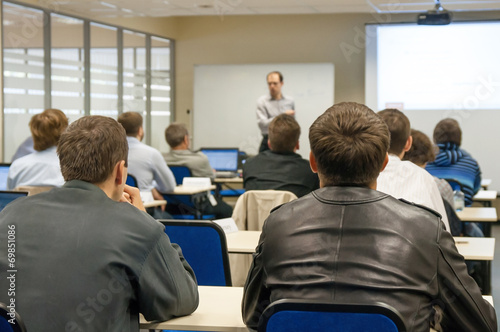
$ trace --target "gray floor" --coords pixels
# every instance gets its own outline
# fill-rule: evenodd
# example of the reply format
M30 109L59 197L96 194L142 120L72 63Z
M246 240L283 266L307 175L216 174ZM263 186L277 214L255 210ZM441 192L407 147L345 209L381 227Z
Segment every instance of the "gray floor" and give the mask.
M492 237L495 237L496 241L495 246L495 253L494 260L492 264L492 294L494 303L496 308L497 318L497 323L499 323L499 330L500 328L500 226L498 223L492 227Z

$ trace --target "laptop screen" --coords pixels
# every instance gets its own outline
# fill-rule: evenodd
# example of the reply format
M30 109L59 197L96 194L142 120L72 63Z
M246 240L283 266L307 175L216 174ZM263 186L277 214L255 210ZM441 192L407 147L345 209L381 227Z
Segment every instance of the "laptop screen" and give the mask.
M2 164L4 163L0 164L0 190L7 190L7 181L10 164Z
M0 191L0 211L4 209L6 205L18 198L27 196L29 192L24 192L18 191L20 192L14 191Z
M236 148L204 148L199 150L208 157L211 167L217 171L227 171L236 172L238 168L238 158L239 150Z

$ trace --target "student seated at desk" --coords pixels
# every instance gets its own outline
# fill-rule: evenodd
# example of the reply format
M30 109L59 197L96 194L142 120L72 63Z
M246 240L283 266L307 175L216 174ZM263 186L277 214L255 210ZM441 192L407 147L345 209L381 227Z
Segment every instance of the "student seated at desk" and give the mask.
M310 194L280 206L273 211L265 222L244 289L242 305L243 320L250 328L256 328L261 314L270 303L282 299L310 300L314 302L371 304L381 302L393 307L400 313L408 331L428 331L431 326L452 332L497 331L495 310L482 296L479 287L468 274L463 258L458 252L452 236L445 228L439 214L427 208L403 201L376 190L378 173L387 165L390 134L385 122L366 106L355 103L340 103L331 107L312 124L309 135L311 146L310 165L318 173L321 187Z
M7 245L0 246L0 302L7 303L15 299L15 308L26 325L27 331L49 332L60 331L139 331L139 312L148 320L163 320L192 313L198 306L197 282L193 271L182 255L180 248L175 244L171 244L163 226L145 212L138 189L126 186L128 145L124 128L110 117L88 116L74 121L61 136L57 150L63 175L66 182L63 187L17 200L6 207L0 215L0 243L7 244L8 239L16 238L15 249L16 266L9 265ZM15 298L7 293L9 280L16 285ZM7 271L19 268L19 273Z
M467 152L460 148L462 137L462 132L457 121L451 118L447 118L440 121L436 126L434 130L433 137L435 143L439 148L439 152L434 161L430 162L426 165L426 170L431 174L439 178L457 180L462 186L465 198L465 206L471 206L473 201L473 196L478 192L481 187L481 173L480 168L476 160Z
M126 132L129 148L128 163L129 165L128 172L137 179L139 189L143 192L151 192L154 199L161 200L164 198L158 193L168 192L173 191L176 185L175 179L171 171L167 166L160 152L154 148L141 142L144 137L143 120L142 116L137 112L125 112L118 117L118 121L124 128ZM165 206L154 208L148 209L148 212L157 219L170 219L171 215L165 212Z
M165 159L168 164L174 166L184 166L190 169L192 177L208 177L214 180L214 172L210 165L208 158L202 153L189 150L189 133L185 125L180 123L172 123L165 129L165 138L171 149L170 152L165 155ZM216 219L229 218L232 214L232 207L230 206L219 197L215 197L216 206L207 199L202 203L201 210L202 214L214 214ZM178 212L175 206L167 206L167 211L173 214L177 214Z
M411 128L409 120L404 113L396 109L386 109L377 113L385 122L390 132L389 162L377 179L377 190L381 191L399 199L404 199L414 203L423 205L438 212L441 216L447 230L450 231L449 223L443 201L441 195L433 177L424 169L416 165L411 162L402 160L404 155L412 146Z
M29 124L33 139L35 152L24 156L15 160L10 167L7 182L7 189L10 190L20 186L63 186L64 180L59 165L59 160L56 153L56 146L61 134L68 125L68 119L62 111L57 109L46 109L42 113L36 114L32 117Z
M247 190L266 190L270 189L279 190L283 190L293 192L297 197L301 197L320 187L317 175L312 172L309 165L309 162L296 153L299 147L300 127L296 120L291 116L286 114L282 114L275 117L271 122L269 126L269 149L246 161L243 167L244 188Z
M456 236L460 236L464 235L474 237L482 237L485 235L475 223L463 223L458 217L455 212L454 203L454 194L450 185L446 180L435 177L434 178L444 201L452 235ZM421 167L425 168L428 163L435 161L435 155L433 146L429 138L423 132L413 129L412 128L411 133L413 140L412 146L409 151L406 152L403 158L404 160L408 160ZM463 230L461 225L465 226Z

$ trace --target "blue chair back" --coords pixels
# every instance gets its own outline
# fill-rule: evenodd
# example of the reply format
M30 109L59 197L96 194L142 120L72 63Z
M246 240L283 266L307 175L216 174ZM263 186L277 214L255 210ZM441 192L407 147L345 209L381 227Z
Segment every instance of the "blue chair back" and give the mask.
M260 318L258 332L300 332L304 331L313 332L340 331L387 332L407 331L400 314L393 308L380 302L373 305L355 304L347 304L313 303L305 301L295 300L279 300L268 306Z
M194 271L199 285L210 286L232 286L231 279L226 239L224 232L220 226L210 221L194 221L172 220L159 220L165 227L165 231L172 243L177 243L181 248L184 256Z
M205 215L200 212L192 201L193 196L187 195L183 195L163 194L164 197L168 204L180 206L178 208L185 211L180 214L172 214L172 217L176 219L188 220L201 219L213 219L216 217L213 215ZM173 174L178 185L182 184L184 177L190 177L192 176L191 172L189 168L185 166L169 166Z
M138 183L136 178L133 175L129 174L127 175L126 184L133 187L138 187Z
M9 320L12 320L12 317L10 315L10 311L4 303L0 303L0 331L5 332L26 332L26 328L24 323L17 312L15 312L15 316L13 322L14 324L9 323Z
M190 177L193 175L192 174L189 168L185 166L169 166L175 178L177 184L180 185L183 183L183 178L186 177Z

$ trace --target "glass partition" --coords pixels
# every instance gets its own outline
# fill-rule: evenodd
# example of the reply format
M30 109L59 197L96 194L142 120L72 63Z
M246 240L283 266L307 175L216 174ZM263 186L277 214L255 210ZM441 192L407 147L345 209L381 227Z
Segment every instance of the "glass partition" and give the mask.
M2 1L3 13L2 23L3 31L3 64L4 136L3 161L9 162L17 148L30 134L28 125L32 115L40 112L47 108L57 108L63 110L71 122L85 115L102 115L116 118L121 111L138 111L144 116L145 142L165 153L169 150L164 138L164 131L172 119L171 81L172 45L170 40L131 30L105 25L43 9Z
M44 39L43 29L44 15L43 11L7 3L3 3L3 47L4 109L4 160L10 161L18 146L30 135L29 122L33 114L41 112L45 107L44 93L45 89L44 55L43 44Z
M169 151L169 147L165 140L164 135L165 128L170 124L171 114L171 88L170 47L170 40L156 37L152 37L151 40L151 124L151 145L163 152Z
M85 113L84 106L84 99L85 95L84 86L84 56L83 52L84 44L84 21L82 20L55 14L51 14L51 21L51 88L52 107L60 109L64 111L70 120L70 122L82 117Z
M92 23L90 24L90 71L91 79L90 96L91 98L90 115L102 115L112 117L116 119L118 114L118 61L117 38L117 29L113 27Z

